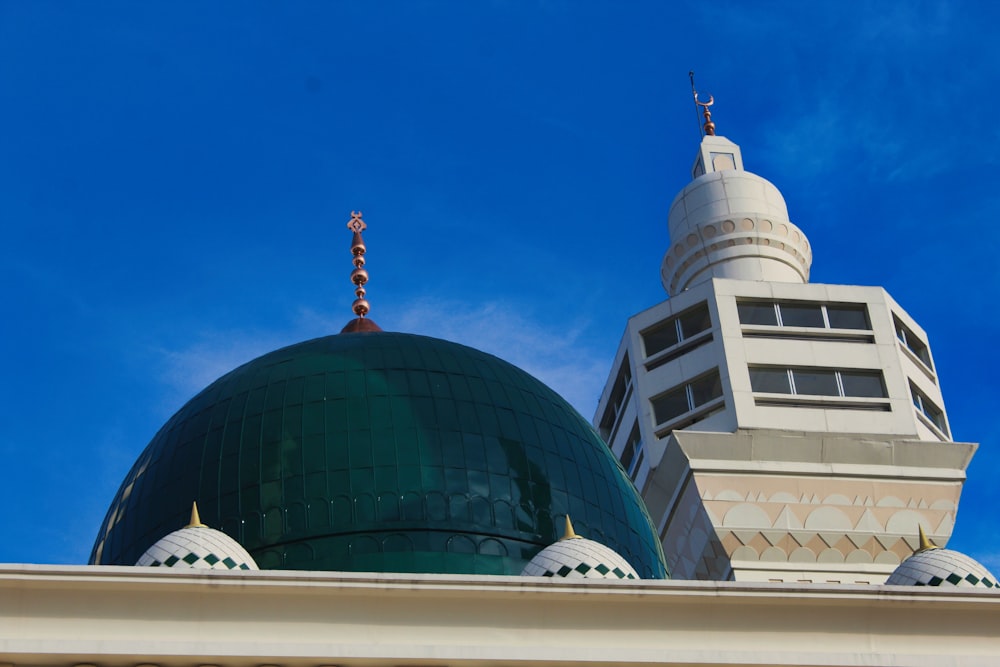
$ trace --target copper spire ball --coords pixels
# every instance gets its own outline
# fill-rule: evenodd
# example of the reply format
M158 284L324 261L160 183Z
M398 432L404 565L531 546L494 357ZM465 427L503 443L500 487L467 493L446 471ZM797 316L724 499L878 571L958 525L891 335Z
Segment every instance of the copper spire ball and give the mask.
M366 316L370 310L370 305L366 298L366 285L369 278L367 270L364 268L366 248L362 236L362 232L367 226L363 220L361 211L352 211L350 220L346 225L353 233L351 248L354 268L351 274L351 280L355 287L355 299L352 305L352 310L357 317L349 322L340 332L343 333L372 332L383 331L380 327Z
M694 96L695 104L702 108L705 121L703 127L704 134L710 136L715 136L715 124L712 120L712 115L708 108L714 104L714 96L710 95L707 102L703 102L698 99L698 93L695 91Z

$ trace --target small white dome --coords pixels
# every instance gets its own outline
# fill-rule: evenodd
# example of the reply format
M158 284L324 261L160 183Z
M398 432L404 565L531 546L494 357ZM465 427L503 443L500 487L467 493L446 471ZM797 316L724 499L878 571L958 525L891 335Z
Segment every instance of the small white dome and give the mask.
M929 548L917 552L900 564L886 581L886 585L923 586L945 586L998 588L997 579L982 565L968 556L956 551L938 548Z
M208 527L200 523L196 506L193 506L191 524L168 534L146 550L138 560L136 566L229 570L258 570L259 568L249 553L234 539L222 532Z
M521 576L535 576L569 578L631 579L639 579L638 574L630 564L616 552L603 544L577 536L573 531L568 516L566 522L567 527L566 536L541 551L522 569Z

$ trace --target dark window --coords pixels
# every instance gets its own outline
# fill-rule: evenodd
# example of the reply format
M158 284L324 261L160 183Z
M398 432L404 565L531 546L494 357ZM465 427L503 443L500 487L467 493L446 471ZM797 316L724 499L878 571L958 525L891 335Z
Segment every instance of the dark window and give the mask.
M752 390L759 393L773 393L818 396L832 396L866 398L883 398L887 396L882 373L876 370L847 370L800 368L751 367L749 370Z
M711 321L707 307L703 304L698 307L681 314L678 318L683 339L688 339L701 332L711 328Z
M914 406L944 434L948 436L948 431L945 416L943 410L939 408L918 389L911 383L910 388Z
M637 426L633 431L633 433L627 441L620 457L620 461L625 469L628 470L633 460L635 453L635 442L632 436L636 434L637 430Z
M827 305L826 307L830 328L869 330L870 326L867 315L867 309L862 305Z
M607 405L599 425L599 429L602 436L606 441L610 440L611 435L615 425L625 405L625 399L631 384L631 373L628 355L624 359L611 391Z
M844 394L846 396L881 398L887 395L881 372L877 371L840 371Z
M740 322L744 325L749 325L870 330L866 306L862 304L827 304L796 302L765 302L745 301L737 304Z
M929 368L933 368L928 347L922 340L907 327L894 315L893 318L897 336L902 343L922 362Z
M811 327L823 328L825 326L822 309L820 305L807 304L779 304L779 309L783 326Z
M750 325L777 325L778 322L774 304L768 303L745 302L743 303L738 303L738 311L740 323Z
M838 385L835 371L812 369L794 369L792 373L794 384L794 390L796 394L818 395L825 396L836 396L841 395Z
M622 453L620 460L629 475L634 481L643 459L644 458L643 445L640 435L638 424L635 424L630 434Z
M642 334L645 346L647 356L650 356L675 345L679 342L679 339L675 320L670 320L665 323L650 330Z
M786 369L776 368L750 368L751 387L754 392L767 393L780 393L791 394L792 392L788 372Z
M685 385L659 396L652 401L656 423L663 423L683 414L691 409L689 405L687 393L687 385Z
M672 420L713 400L722 396L722 386L720 374L717 370L651 399L656 423L661 424Z
M693 381L690 385L693 405L698 406L706 403L713 399L720 397L722 393L721 377L716 372Z
M655 355L699 334L711 328L712 324L707 305L702 303L641 333L647 357Z

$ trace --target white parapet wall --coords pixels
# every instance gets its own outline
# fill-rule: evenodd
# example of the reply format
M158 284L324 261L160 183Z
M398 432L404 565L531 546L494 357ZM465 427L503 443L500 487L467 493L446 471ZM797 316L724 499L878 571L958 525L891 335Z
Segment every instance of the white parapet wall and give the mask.
M920 667L989 665L1000 653L1000 595L988 590L660 581L557 580L538 578L257 571L253 572L182 571L151 568L0 565L0 664L16 666L187 667L195 665L319 667L325 666L420 665L483 666L518 665L906 665Z

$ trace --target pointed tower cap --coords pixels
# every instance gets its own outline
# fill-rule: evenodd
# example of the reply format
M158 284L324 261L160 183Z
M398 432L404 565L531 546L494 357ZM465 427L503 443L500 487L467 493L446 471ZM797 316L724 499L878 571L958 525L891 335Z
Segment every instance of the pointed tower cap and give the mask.
M940 548L931 541L926 535L922 526L923 525L918 524L919 544L919 548L913 552L918 553L929 550Z
M559 541L562 541L576 539L582 539L581 536L577 535L574 530L568 513L565 517L565 522L564 533Z
M188 525L184 528L206 528L207 526L201 522L200 517L197 506L196 501L193 501L192 506L190 521Z

